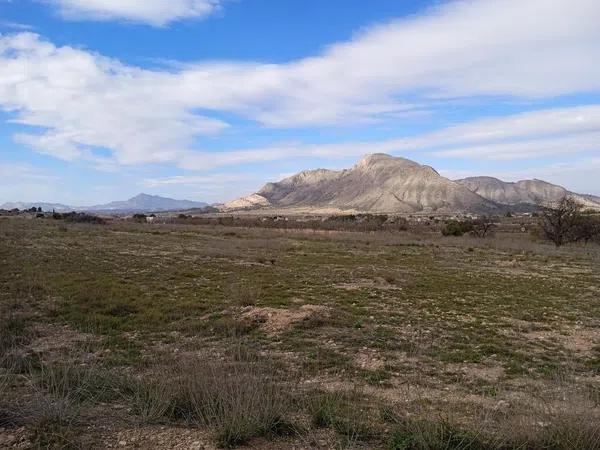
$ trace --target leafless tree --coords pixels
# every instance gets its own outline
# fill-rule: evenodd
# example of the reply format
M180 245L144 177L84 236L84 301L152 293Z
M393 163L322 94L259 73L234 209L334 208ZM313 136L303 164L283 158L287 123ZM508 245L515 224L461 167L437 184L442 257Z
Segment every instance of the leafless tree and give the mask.
M567 243L577 241L577 229L581 222L582 214L582 205L570 197L566 196L553 205L540 205L541 217L540 226L545 237L559 247Z
M491 234L496 226L491 217L483 216L479 218L472 221L473 227L471 234L476 237L483 238Z

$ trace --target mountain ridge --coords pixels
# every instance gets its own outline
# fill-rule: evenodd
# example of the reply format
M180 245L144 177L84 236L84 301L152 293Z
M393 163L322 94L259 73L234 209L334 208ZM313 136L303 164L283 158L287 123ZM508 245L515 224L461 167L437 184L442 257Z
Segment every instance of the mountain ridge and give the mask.
M141 193L127 200L121 201L115 201L104 204L89 206L71 206L58 203L38 202L10 202L0 205L1 209L28 209L32 207L40 207L45 211L55 211L60 212L77 211L100 212L143 212L181 210L206 207L208 203L186 200L179 200L160 196Z
M481 196L502 205L509 205L528 204L535 205L553 203L566 196L570 197L577 201L585 207L595 208L600 206L600 198L592 195L580 194L570 191L563 187L536 178L521 180L514 182L507 182L494 177L486 176L480 176L478 177L470 177L462 179L456 181Z
M442 176L433 168L405 158L376 153L366 155L351 168L340 170L317 169L303 171L279 181L267 183L257 192L222 205L221 211L233 211L241 209L296 209L320 211L331 210L379 213L454 212L490 213L504 211L508 205L520 208L553 202L566 195L571 196L589 208L600 209L600 197L573 193L560 186L536 179L510 183L491 177L472 177L459 180L451 180Z

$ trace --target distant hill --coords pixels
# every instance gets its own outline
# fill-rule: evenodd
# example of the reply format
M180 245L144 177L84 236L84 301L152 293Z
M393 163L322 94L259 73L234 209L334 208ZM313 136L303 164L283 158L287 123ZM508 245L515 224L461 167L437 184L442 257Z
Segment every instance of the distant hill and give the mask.
M222 205L220 210L229 211L249 209L275 210L282 209L309 212L346 211L380 213L452 212L497 213L505 211L509 205L515 210L531 211L540 203L552 203L568 194L589 208L600 209L600 201L598 197L575 194L562 187L539 180L526 180L515 183L509 183L490 177L476 177L455 181L445 178L432 168L407 159L383 154L372 154L364 157L352 168L339 171L320 169L301 172L278 182L267 184L258 192Z
M381 154L366 155L360 162L350 169L339 171L320 169L302 172L276 183L268 183L258 193L226 204L224 209L233 209L250 206L278 208L329 209L349 210L365 212L392 213L405 213L431 211L449 212L460 211L484 211L496 209L496 204L474 193L462 185L443 177L432 168L407 159Z
M475 193L487 199L502 205L512 205L527 204L532 205L547 204L555 202L566 196L570 196L586 207L595 208L600 208L600 198L590 195L584 195L571 192L561 186L549 183L538 179L528 180L523 180L515 182L505 182L496 178L490 177L471 177L456 181Z
M62 212L75 211L108 212L122 213L131 212L175 211L207 207L208 203L185 200L179 200L142 193L125 201L118 201L92 206L72 206L40 202L24 202L6 203L0 206L3 209L28 209L32 207L40 207L45 211L53 211Z
M208 203L185 200L179 200L153 195L143 194L143 193L124 201L116 201L105 204L91 206L81 209L89 211L132 211L130 212L170 211L183 210L208 206Z

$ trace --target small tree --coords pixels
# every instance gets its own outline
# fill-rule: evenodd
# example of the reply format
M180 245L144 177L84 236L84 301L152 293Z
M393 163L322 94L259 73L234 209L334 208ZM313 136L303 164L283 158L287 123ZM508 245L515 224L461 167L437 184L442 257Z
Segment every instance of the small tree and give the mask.
M490 217L483 216L479 218L472 221L472 225L473 229L472 228L471 234L476 237L483 238L491 234L496 226Z
M575 234L574 239L578 241L583 241L587 244L591 241L600 241L600 218L589 215L582 215L579 220L575 228Z
M540 226L545 237L559 247L567 243L577 241L577 227L580 226L582 219L582 205L570 197L565 196L557 203L553 205L540 206L541 213Z

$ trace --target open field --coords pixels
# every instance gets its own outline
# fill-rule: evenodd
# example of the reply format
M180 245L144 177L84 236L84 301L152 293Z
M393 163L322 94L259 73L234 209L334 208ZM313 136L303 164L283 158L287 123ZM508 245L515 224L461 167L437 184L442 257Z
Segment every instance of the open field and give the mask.
M532 241L528 234L504 233L485 239L404 232L351 233L116 222L103 226L9 217L0 219L0 448L191 448L240 447L277 449L296 448L471 449L600 449L600 245L555 247Z

